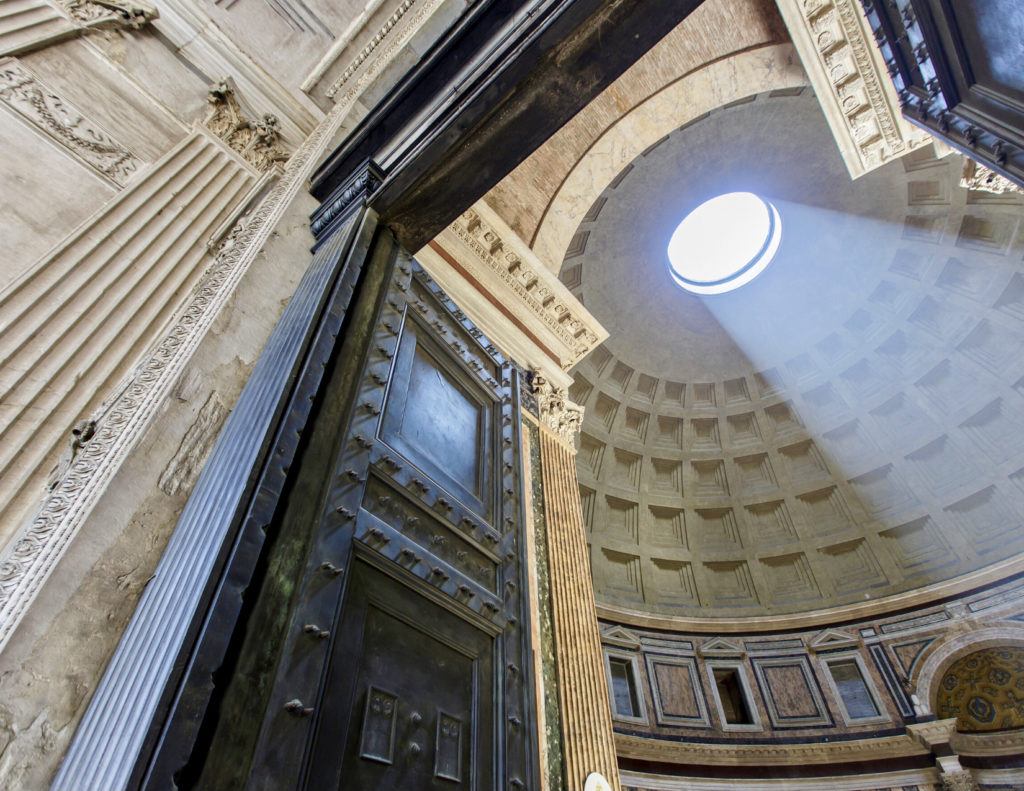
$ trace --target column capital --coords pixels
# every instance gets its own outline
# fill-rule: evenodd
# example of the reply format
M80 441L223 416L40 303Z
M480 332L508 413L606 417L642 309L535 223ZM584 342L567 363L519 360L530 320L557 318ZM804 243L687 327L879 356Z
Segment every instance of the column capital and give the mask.
M577 437L583 421L585 408L569 400L565 389L554 385L538 370L532 370L530 376L531 389L537 399L539 416L542 424L549 429L570 446L575 454Z

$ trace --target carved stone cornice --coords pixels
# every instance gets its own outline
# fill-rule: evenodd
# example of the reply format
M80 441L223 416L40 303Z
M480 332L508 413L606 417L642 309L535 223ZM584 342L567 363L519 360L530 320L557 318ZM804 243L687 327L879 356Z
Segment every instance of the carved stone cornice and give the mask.
M462 214L415 255L417 259L446 292L456 299L466 314L504 354L525 369L541 371L551 390L547 394L549 405L563 403L573 380L568 371L609 336L608 332L530 248L483 199ZM564 405L546 424L573 447L578 420L572 408Z
M907 732L924 747L931 751L937 745L949 743L955 730L956 718L950 718L907 725Z
M965 157L960 186L969 190L982 191L998 194L1013 192L1024 194L1024 188L1018 185L984 165Z
M852 178L856 178L932 140L931 136L909 124L901 117L899 100L857 0L776 0Z
M1024 728L1008 731L968 733L954 732L950 740L951 746L956 753L963 756L982 757L1016 756L1024 755Z
M150 21L159 17L159 13L155 7L141 0L57 0L60 6L76 23L85 28L106 28L127 27L133 29L139 29Z
M209 108L203 123L214 134L222 140L249 164L261 173L268 172L276 163L287 161L289 154L282 145L278 119L273 114L264 114L259 120L250 120L237 99L234 83L228 77L210 86L208 97Z
M961 770L941 774L940 777L943 791L978 791L979 787L971 772L966 770Z
M114 139L95 123L85 118L76 108L45 85L15 58L0 59L0 99L18 114L87 165L118 186L124 186L142 164L141 160L125 146Z
M341 89L363 65L385 40L416 2L416 0L403 0L376 33L350 63L342 74L326 91L326 96L333 99Z
M583 422L584 408L569 400L564 389L554 386L538 370L531 373L532 390L537 400L539 415L541 422L575 450L578 433Z

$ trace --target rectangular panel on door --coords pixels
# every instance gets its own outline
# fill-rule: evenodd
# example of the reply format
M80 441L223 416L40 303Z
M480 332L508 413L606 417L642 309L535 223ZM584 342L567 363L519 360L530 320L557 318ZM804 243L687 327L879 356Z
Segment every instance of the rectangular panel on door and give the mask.
M331 776L330 766L340 760L341 790L366 791L395 788L447 791L492 787L490 751L493 740L493 703L490 686L493 669L493 638L446 609L414 592L363 562L356 563L351 580L353 590L347 598L322 702L324 712L314 745L313 766ZM350 717L331 717L329 712L352 712Z

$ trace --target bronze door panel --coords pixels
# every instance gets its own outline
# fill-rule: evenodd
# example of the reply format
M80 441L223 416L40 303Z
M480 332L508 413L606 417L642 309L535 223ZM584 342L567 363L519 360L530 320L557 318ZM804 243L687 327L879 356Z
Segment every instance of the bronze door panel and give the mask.
M420 596L399 582L360 562L353 571L354 588L347 598L334 651L330 661L312 762L316 776L309 776L307 788L319 787L317 780L332 776L340 760L339 790L360 791L395 789L450 791L491 787L491 757L493 737L493 711L491 690L493 639L455 614Z

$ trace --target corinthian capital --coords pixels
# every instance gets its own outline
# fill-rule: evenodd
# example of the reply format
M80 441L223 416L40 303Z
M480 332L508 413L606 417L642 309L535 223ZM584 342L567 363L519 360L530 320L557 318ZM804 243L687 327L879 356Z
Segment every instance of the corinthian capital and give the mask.
M583 420L584 408L568 399L565 389L554 386L540 371L534 370L531 375L531 388L537 399L538 409L541 422L573 448L575 449L577 436Z

